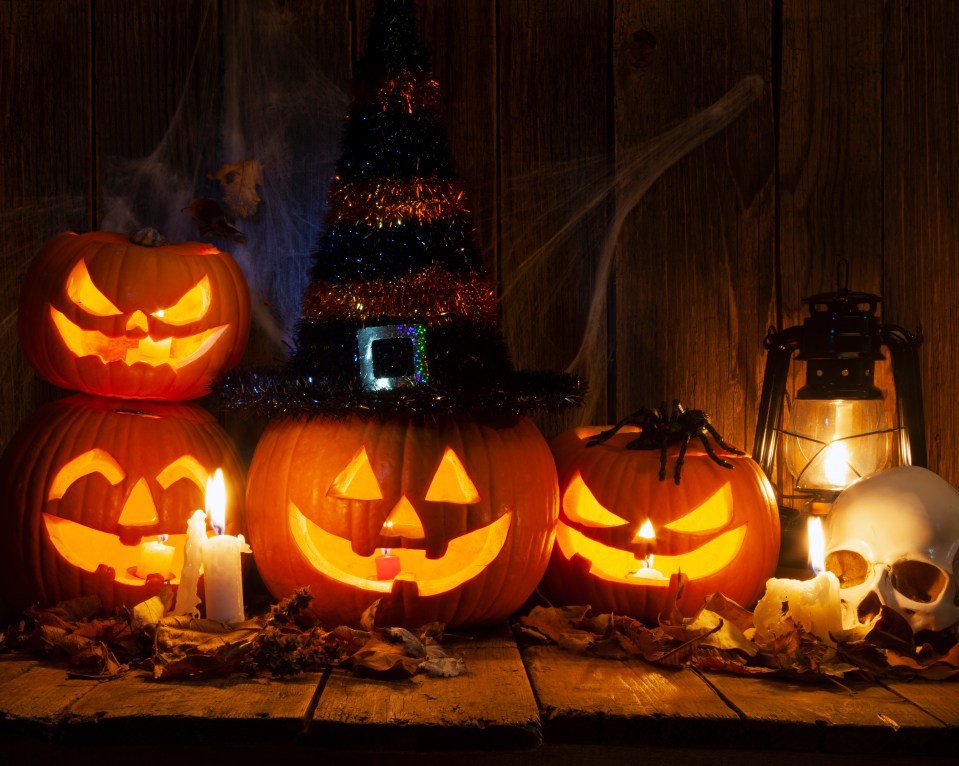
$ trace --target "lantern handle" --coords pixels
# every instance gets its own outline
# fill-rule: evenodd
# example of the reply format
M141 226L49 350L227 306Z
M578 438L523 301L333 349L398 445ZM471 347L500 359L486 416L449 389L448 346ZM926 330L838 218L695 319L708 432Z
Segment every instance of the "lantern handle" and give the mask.
M780 332L771 326L763 343L768 352L763 375L763 384L757 420L757 424L753 447L753 458L770 480L775 455L790 362L794 353L799 349L803 328L795 325Z
M882 341L889 349L896 395L896 402L899 425L900 458L904 464L925 467L927 463L925 428L918 350L923 340L921 327L913 334L896 325L884 324L881 328Z

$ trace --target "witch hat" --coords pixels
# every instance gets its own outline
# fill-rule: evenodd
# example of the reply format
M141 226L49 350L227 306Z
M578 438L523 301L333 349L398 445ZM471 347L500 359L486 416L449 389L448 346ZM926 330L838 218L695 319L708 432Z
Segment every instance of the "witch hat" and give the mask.
M452 169L444 130L438 118L439 86L430 74L428 53L418 43L411 0L377 0L365 54L356 71L354 98L348 115L342 150L329 191L325 233L312 259L311 281L306 290L293 353L283 369L235 374L220 383L219 391L227 404L274 417L361 414L377 415L494 417L560 409L582 403L585 384L573 375L514 370L499 326L494 285L486 278L473 239L464 180Z

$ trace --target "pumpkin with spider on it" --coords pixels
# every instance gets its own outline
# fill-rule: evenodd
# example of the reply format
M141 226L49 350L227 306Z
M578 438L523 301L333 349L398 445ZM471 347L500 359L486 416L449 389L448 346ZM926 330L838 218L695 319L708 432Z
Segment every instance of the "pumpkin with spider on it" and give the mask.
M561 506L550 564L540 586L541 593L554 604L588 604L597 612L612 612L655 623L665 603L670 577L683 572L686 582L680 607L684 614L694 614L710 594L718 592L747 607L756 601L777 564L780 540L779 515L773 489L756 462L724 441L702 410L686 410L676 401L670 414L654 409L642 409L611 427L588 426L571 429L549 443L557 465Z

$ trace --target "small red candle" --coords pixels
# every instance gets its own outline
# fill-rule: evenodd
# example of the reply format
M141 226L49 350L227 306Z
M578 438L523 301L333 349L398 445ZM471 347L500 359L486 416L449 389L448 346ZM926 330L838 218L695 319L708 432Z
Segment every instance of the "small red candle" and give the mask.
M378 580L392 580L401 572L401 565L399 557L391 554L389 548L382 548L382 555L376 557L375 561L377 577Z

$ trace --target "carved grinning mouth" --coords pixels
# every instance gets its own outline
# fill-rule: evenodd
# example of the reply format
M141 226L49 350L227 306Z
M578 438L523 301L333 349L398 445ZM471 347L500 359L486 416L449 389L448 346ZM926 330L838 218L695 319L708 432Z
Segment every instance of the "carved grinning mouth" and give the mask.
M701 579L725 569L738 555L746 535L746 523L722 534L689 553L673 556L655 554L654 567L664 575L664 580L646 580L626 576L643 566L643 562L628 551L617 549L595 541L561 521L557 525L556 541L564 557L569 560L578 554L590 562L589 574L605 581L636 585L667 587L670 575L682 571L691 581Z
M222 325L195 335L155 339L150 336L135 338L124 336L112 337L98 331L81 328L56 309L50 308L51 318L63 342L73 355L78 358L96 356L105 364L120 362L130 365L140 362L153 366L168 365L175 369L184 367L205 354L226 330L229 325Z
M363 556L354 553L350 542L324 530L305 516L294 504L289 503L289 524L294 540L302 553L318 571L336 580L365 590L386 593L392 590L395 582L402 580L416 583L419 596L432 596L453 590L482 573L502 551L511 526L512 512L508 512L490 524L449 541L446 554L436 559L428 559L424 550L392 548L390 553L400 558L401 572L394 580L376 580L375 555Z
M94 529L58 516L42 513L44 527L52 544L62 558L72 565L89 572L95 572L100 564L104 564L114 569L116 582L126 585L144 586L144 580L131 575L127 572L138 564L140 545L124 545L116 535ZM183 565L186 534L169 534L166 543L175 549L171 569L175 576L169 581L175 585L179 583L179 575ZM142 542L155 541L157 536L143 537Z

